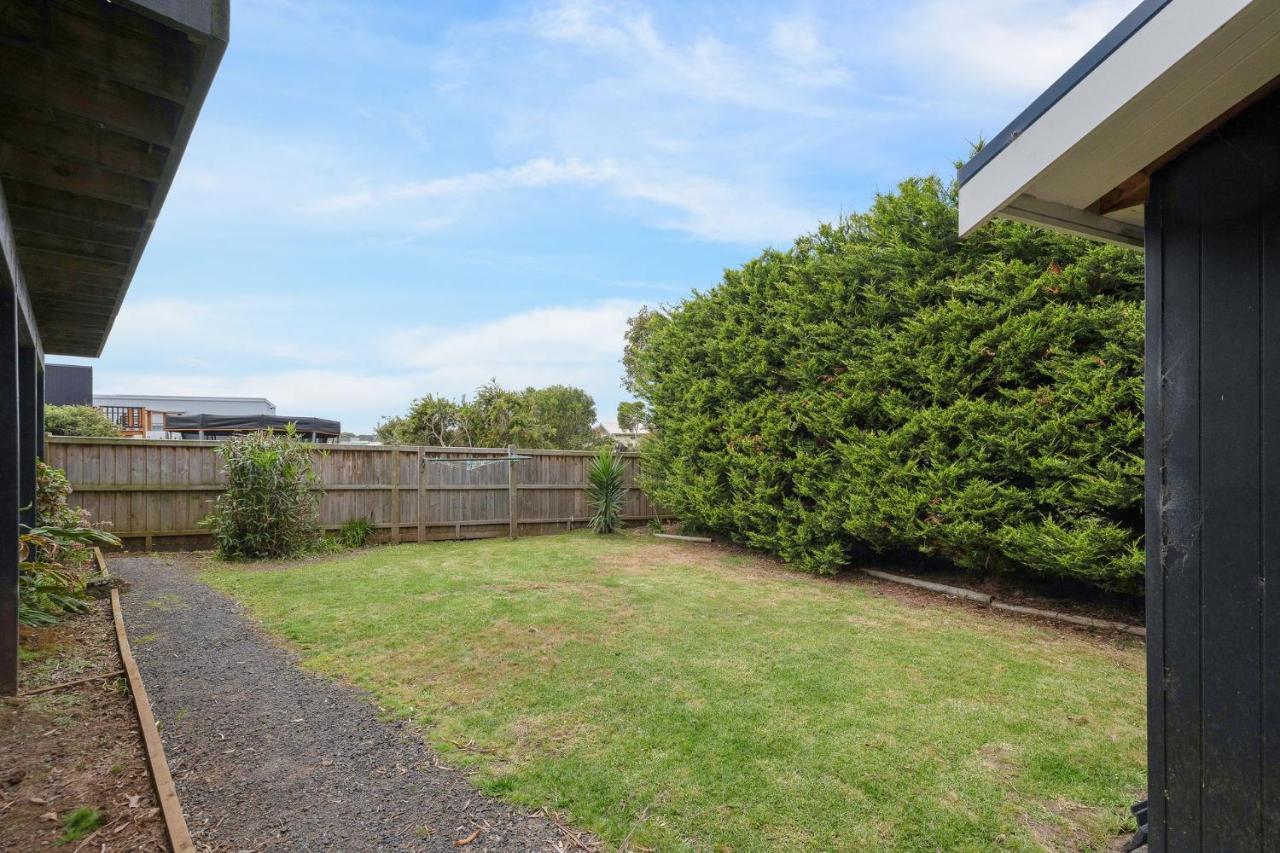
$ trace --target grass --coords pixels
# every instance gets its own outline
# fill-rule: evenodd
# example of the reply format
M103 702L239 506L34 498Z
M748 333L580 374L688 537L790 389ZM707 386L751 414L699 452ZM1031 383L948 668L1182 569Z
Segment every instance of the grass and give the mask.
M642 537L580 535L398 546L290 568L217 567L204 574L299 649L307 667L367 688L389 714L416 721L448 762L468 768L481 788L524 807L557 810L617 847L712 850L819 849L975 850L1100 849L1126 825L1126 808L1145 785L1143 656L1140 645L1043 628L948 605L926 605L874 593L870 586L793 575L752 557Z
M62 844L68 844L80 840L101 826L103 821L103 815L97 810L86 806L82 806L74 810L63 818L64 833L58 841Z

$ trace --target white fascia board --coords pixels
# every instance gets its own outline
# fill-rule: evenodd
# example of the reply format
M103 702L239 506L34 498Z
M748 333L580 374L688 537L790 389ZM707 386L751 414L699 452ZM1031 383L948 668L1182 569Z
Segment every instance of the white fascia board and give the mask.
M1174 66L1232 18L1250 6L1254 0L1174 0L1153 17L965 183L959 193L959 222L961 235L967 235L1026 193L1039 175ZM1098 193L1099 197L1112 187L1103 187ZM1170 149L1183 140L1171 140Z

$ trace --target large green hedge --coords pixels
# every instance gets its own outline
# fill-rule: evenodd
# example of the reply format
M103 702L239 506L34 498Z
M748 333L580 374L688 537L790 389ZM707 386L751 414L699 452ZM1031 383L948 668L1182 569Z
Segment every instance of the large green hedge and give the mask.
M958 240L954 187L930 178L909 180L876 200L870 211L800 238L788 252L769 251L726 275L720 285L666 310L633 318L625 361L632 390L647 404L653 437L644 448L649 487L657 500L687 522L769 551L813 572L833 572L863 548L941 556L965 568L1076 578L1104 588L1136 592L1142 579L1142 262L1140 254L1008 222L994 222L969 239Z

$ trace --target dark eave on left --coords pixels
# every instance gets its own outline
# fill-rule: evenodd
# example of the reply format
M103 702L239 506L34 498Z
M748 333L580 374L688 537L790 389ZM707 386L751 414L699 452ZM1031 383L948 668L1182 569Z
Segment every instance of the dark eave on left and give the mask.
M0 179L10 232L19 281L25 281L26 298L45 353L97 357L101 352L169 188L229 37L229 14L226 0L0 0L0 167Z

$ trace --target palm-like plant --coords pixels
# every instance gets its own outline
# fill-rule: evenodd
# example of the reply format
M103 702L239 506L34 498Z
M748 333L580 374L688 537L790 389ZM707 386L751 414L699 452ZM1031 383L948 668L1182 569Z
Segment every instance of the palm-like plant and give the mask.
M83 570L73 564L83 562L87 550L97 546L120 546L121 540L110 532L83 526L63 527L52 525L41 525L21 533L19 544L19 621L24 625L42 627L54 624L61 613L80 612L87 609ZM64 554L71 558L72 566L64 565Z
M589 526L598 533L605 534L614 532L620 525L624 493L623 476L624 468L622 459L611 450L607 448L600 451L594 459L588 472L587 483L587 500L593 511Z

